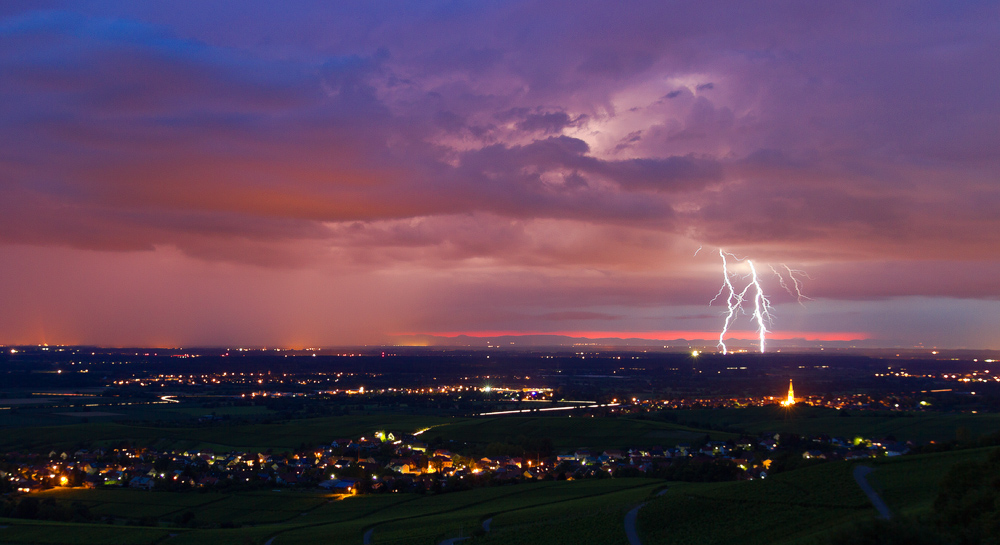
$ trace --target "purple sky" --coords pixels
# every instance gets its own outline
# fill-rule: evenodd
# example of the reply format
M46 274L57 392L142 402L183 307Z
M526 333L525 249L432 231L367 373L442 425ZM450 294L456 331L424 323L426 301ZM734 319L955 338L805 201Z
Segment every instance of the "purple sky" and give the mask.
M718 248L754 260L773 304L775 338L866 339L877 344L1000 349L1000 5L995 2L520 2L6 1L0 6L0 343L90 343L116 345L256 344L302 346L391 342L393 335L419 333L566 332L671 338L719 330L724 306L708 304L723 282ZM803 306L782 290L767 264L805 270ZM754 326L743 315L734 328L751 337Z

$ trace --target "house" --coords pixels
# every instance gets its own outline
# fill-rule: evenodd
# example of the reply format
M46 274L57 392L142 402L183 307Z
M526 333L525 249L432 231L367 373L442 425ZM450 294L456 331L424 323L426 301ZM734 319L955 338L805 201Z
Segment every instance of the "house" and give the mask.
M151 490L155 485L153 479L147 476L137 476L130 480L128 487L138 489Z
M332 479L319 483L319 486L332 492L345 494L354 493L357 488L357 480L342 479L338 480Z
M216 486L220 480L217 477L207 476L197 481L197 486L201 487Z

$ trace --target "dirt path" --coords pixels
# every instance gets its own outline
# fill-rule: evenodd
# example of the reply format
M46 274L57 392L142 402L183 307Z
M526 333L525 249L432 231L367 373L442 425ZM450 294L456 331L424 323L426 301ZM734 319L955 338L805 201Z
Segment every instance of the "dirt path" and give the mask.
M854 468L853 475L857 483L879 513L880 517L887 520L891 518L891 513L887 506L877 493L866 480L866 476L874 471L872 467L858 465Z
M632 509L626 514L624 523L626 536L630 545L642 545L636 527L638 511L647 504L645 502L638 505ZM656 494L656 496L661 496L667 492L667 489L663 489Z

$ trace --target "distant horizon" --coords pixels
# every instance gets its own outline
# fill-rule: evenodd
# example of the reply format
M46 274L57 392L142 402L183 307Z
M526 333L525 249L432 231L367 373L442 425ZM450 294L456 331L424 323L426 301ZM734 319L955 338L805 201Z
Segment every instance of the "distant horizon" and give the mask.
M10 354L9 349L30 348L91 348L103 350L226 351L280 351L311 352L367 349L378 350L387 348L432 349L438 348L497 349L531 349L604 348L612 350L653 350L671 352L688 352L693 349L699 349L699 355L723 355L717 344L719 339L687 338L674 338L654 339L635 337L578 337L556 334L461 335L443 336L425 335L399 336L394 342L363 344L317 345L245 344L212 343L195 345L117 345L86 343L72 344L46 343L0 343L6 354ZM879 344L871 340L861 341L809 341L799 338L775 339L763 356L779 353L815 352L827 349L837 352L865 352L878 351L925 352L929 356L963 352L1000 352L998 348L949 347ZM761 353L753 339L726 339L731 352L744 355Z

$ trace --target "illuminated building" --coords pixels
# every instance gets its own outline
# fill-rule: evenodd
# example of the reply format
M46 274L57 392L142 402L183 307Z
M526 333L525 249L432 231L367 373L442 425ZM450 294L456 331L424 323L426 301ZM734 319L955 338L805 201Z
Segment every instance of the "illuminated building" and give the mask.
M795 404L794 393L792 382L792 380L790 379L788 392L787 399L781 402L781 406L791 406Z

